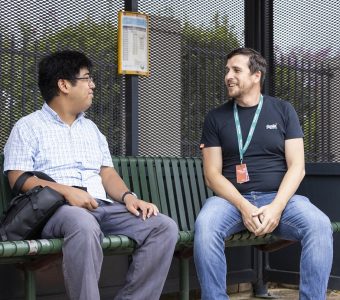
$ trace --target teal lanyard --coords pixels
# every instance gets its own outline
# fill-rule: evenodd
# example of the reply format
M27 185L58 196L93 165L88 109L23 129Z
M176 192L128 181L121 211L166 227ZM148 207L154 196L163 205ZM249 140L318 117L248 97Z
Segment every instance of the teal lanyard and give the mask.
M243 141L241 129L238 112L236 101L234 99L234 108L233 106L235 124L237 133L237 135L239 150L241 165L243 161L244 152L245 153L248 147L253 136L254 131L261 111L263 104L263 98L262 93L260 96L259 103L254 116L252 122L248 135L245 145L243 147Z

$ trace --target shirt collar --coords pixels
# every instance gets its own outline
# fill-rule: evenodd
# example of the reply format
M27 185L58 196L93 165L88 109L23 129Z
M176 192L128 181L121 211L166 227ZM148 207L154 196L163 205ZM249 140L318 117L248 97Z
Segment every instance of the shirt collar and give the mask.
M44 113L50 118L58 122L64 123L56 112L45 102L44 103L42 107L42 112ZM76 121L77 121L84 118L86 113L82 112L80 113L79 113L76 119Z

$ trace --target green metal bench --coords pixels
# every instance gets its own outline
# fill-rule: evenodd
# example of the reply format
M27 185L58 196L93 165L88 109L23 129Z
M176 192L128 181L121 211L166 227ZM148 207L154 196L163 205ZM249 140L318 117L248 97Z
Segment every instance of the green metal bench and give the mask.
M189 263L190 251L193 245L194 231L194 222L206 198L213 195L212 191L205 187L201 159L197 158L140 157L113 157L114 166L129 188L135 192L142 199L152 202L157 205L162 213L168 215L176 221L180 229L176 251L176 256L179 260L180 272L180 299L189 300ZM39 261L51 255L61 254L63 239L42 239L33 241L22 241L0 242L0 264L19 264L25 275L25 294L27 300L36 299L34 272L32 268L32 262ZM134 241L124 236L106 236L101 244L105 254L131 254L135 246ZM262 237L257 237L246 231L231 236L226 242L226 247L253 245L266 245L277 241L277 238L271 235L266 235ZM7 179L3 174L3 155L0 155L0 217L11 197L11 193ZM340 223L333 223L334 231L340 231Z

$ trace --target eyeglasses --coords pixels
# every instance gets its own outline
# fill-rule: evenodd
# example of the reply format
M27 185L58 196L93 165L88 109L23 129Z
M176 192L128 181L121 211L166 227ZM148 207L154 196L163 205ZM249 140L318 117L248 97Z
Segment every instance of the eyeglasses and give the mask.
M88 84L93 83L94 83L94 81L93 77L89 76L90 77L75 77L74 80L87 80L88 82Z

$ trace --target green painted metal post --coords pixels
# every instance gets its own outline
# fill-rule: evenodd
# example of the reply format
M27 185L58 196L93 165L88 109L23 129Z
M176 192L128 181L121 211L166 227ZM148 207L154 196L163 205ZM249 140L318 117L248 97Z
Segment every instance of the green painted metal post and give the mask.
M189 259L181 258L179 259L180 269L180 300L189 300Z
M26 268L24 269L25 279L25 299L28 300L36 300L36 290L35 277L34 272Z

